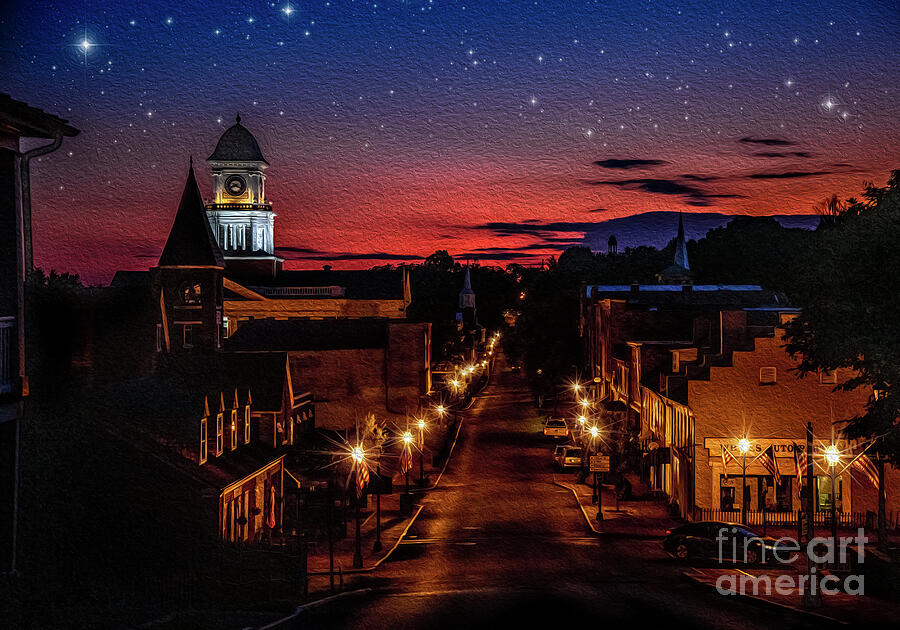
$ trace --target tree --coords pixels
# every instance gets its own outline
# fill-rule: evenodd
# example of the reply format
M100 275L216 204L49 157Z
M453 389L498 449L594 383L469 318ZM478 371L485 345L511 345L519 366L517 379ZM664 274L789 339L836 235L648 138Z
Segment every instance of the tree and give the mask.
M876 440L875 447L880 455L900 465L900 433L897 429L900 416L900 326L897 318L900 311L900 294L894 284L900 273L900 248L897 240L900 233L900 171L894 171L884 189L867 185L861 201L848 200L845 210L829 229L818 230L806 253L802 272L790 291L792 301L804 310L786 326L787 351L800 359L799 369L802 374L838 368L851 368L855 376L839 385L844 391L870 386L874 391L864 412L847 420L846 432L849 437Z
M452 269L454 265L454 260L446 250L438 250L425 258L424 265L430 267L434 267L441 270L448 271Z

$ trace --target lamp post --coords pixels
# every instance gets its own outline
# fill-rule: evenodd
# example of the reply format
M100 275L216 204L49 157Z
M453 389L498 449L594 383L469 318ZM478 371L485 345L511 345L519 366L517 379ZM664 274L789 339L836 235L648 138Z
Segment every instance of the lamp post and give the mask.
M378 552L382 550L381 531L381 516L380 501L381 487L380 464L380 460L376 467L376 475L378 478L378 484L376 488L376 537L373 547L373 552Z
M597 521L603 521L602 504L602 489L600 488L599 477L599 473L595 469L594 474L594 489L591 501L597 505ZM592 425L588 430L591 438L591 447L589 452L592 452L595 456L598 450L597 441L600 430L596 425Z
M412 433L408 430L402 435L406 457L411 458L411 446L413 439ZM407 464L403 466L405 469L405 494L409 495L409 471L411 467L411 461L407 460Z
M583 445L583 441L585 428L585 424L587 420L586 415L580 415L577 420L579 427L579 440Z
M742 524L747 525L746 476L746 456L751 446L750 441L746 438L741 438L738 442L738 448L742 457L742 476L741 499L741 514Z
M443 429L443 419L446 412L446 408L441 404L434 408L439 417L440 428Z
M837 498L836 485L836 465L841 461L841 454L836 445L832 443L824 449L823 455L829 467L831 482L831 519L832 541L832 555L836 556L837 539L836 496Z
M353 459L356 477L357 493L355 509L356 533L353 563L353 568L362 568L361 537L360 502L361 497L360 486L360 474L361 468L364 464L364 451L359 445L353 448L351 455Z
M424 456L424 432L426 424L424 419L419 418L417 424L419 430L420 470L420 477L419 481L421 487L424 487L424 466L423 462Z

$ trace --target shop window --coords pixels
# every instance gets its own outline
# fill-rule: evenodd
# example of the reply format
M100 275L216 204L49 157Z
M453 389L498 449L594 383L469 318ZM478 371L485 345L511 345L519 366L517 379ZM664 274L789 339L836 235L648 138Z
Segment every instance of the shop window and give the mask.
M831 476L825 475L820 475L816 477L817 503L817 511L830 511L832 506L832 501L836 501L836 511L842 511L842 478L836 478L836 492L832 492Z

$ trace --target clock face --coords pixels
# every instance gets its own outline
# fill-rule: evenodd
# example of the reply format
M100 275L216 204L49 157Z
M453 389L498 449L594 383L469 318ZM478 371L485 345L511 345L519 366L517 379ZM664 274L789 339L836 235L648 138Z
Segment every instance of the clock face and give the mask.
M225 189L228 194L235 197L240 196L246 191L246 183L243 177L236 175L232 175L225 181Z

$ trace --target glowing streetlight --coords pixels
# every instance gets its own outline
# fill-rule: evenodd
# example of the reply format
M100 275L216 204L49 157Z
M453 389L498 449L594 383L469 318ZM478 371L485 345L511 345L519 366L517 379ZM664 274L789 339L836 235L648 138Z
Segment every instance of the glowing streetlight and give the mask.
M747 508L746 475L746 456L751 447L750 441L745 437L738 440L737 445L739 451L742 457L742 475L741 504L741 515L742 523L746 524L747 520Z
M407 429L402 436L404 455L411 458L411 446L414 438L411 432ZM408 496L409 493L409 469L411 466L411 462L408 464L403 466L405 469L405 491Z
M832 543L836 549L837 541L837 533L836 500L837 496L836 487L836 466L840 463L842 455L840 451L836 445L832 443L823 449L823 456L829 467L831 483L831 509L832 531Z
M359 444L351 449L351 456L355 471L357 489L355 511L356 529L355 548L353 562L354 568L362 568L363 564L361 550L361 534L360 505L362 494L362 487L361 476L364 466L365 452Z

